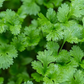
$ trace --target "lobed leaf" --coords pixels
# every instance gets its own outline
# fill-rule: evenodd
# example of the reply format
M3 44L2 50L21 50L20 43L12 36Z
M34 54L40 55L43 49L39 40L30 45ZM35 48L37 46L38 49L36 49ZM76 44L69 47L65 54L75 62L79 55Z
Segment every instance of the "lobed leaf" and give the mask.
M6 68L11 67L9 66L13 64L13 58L16 58L17 56L17 52L14 46L12 45L3 44L1 45L0 46L0 69L3 68L4 69L8 69Z
M81 47L75 46L74 47L73 45L72 50L70 50L70 55L74 57L74 58L77 62L81 62L82 57L83 59L84 53L80 48Z
M62 6L58 8L57 17L60 23L61 22L66 22L68 19L69 10L69 6L65 3L61 5Z

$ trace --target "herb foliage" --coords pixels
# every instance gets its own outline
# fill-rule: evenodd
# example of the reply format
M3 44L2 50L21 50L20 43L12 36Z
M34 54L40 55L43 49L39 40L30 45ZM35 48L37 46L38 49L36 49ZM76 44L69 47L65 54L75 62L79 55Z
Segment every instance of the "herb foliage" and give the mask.
M61 0L11 0L13 1L7 0L0 0L0 51L0 84L84 84L84 0L65 0L67 1ZM16 5L19 5L20 3L20 7L16 9ZM13 4L11 8L10 9L9 4Z

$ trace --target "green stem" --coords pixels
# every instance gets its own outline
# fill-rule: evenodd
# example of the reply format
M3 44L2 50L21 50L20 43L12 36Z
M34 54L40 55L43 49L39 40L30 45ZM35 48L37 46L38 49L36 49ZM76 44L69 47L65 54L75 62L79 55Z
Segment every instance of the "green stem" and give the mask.
M63 43L61 47L59 53L61 51L66 41L63 41Z

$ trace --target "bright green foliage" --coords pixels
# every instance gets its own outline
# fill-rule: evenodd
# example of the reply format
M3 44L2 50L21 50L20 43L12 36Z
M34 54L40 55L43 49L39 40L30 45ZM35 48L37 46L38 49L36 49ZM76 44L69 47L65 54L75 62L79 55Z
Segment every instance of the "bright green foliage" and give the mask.
M30 81L26 81L28 82L24 82L24 84L34 84Z
M56 53L57 52L58 52L59 47L58 43L52 41L48 41L50 42L47 42L46 47L47 49Z
M21 73L17 75L17 80L16 84L20 84L24 81L27 81L29 77L29 75L25 72Z
M43 74L44 74L43 69L42 63L38 61L33 61L32 64L33 68L37 70L38 73Z
M16 35L20 33L21 26L22 20L21 19L15 12L8 9L7 10L0 13L0 33L6 32L6 30L10 30L12 34Z
M5 44L1 44L3 45L0 45L0 69L3 68L4 69L8 69L6 68L11 67L9 66L13 64L13 58L16 58L17 56L17 52L14 46ZM11 48L12 48L12 49L11 50Z
M60 6L63 0L50 0L50 3L53 3L55 6L56 7Z
M37 73L33 73L31 76L38 82L42 81L43 79L44 78Z
M74 58L77 62L81 62L82 57L83 59L84 53L78 46L74 46L73 46L71 51L70 49L70 55L74 57Z
M45 0L34 0L40 5L42 5L44 1Z
M51 8L49 9L48 10L46 14L46 16L50 21L51 23L55 23L57 20L56 16L56 12Z
M32 64L33 68L37 70L37 72L43 75L46 74L48 64L52 63L50 62L55 62L55 58L52 56L52 52L49 52L45 50L44 52L39 52L37 58L39 61L35 62L37 61L32 62ZM38 63L39 63L39 64L38 65Z
M78 43L82 37L81 32L83 28L81 28L83 27L76 22L74 21L68 21L65 25L66 30L65 28L64 31L64 40L71 43Z
M41 26L47 26L49 25L50 23L46 17L41 13L38 14L39 18L38 19ZM47 24L48 24L48 25L47 25Z
M84 84L84 0L11 0L0 0L0 84Z
M48 64L55 61L55 59L52 55L51 57L52 53L51 52L45 51L43 52L39 52L37 58L37 59L41 61L45 69L47 67L48 65ZM47 58L47 56L48 56L48 57Z
M57 19L58 17L59 22L66 22L68 19L69 10L69 6L65 3L61 5L62 6L58 8Z
M77 72L75 73L73 78L71 78L70 82L67 84L84 84L84 80L83 82L84 78L84 74L81 70L77 70L79 71L75 71Z
M28 26L30 27L25 27L25 35L27 36L27 40L28 46L33 46L37 45L40 40L39 31L40 33L39 29L35 29L37 28L33 26Z
M39 42L41 38L40 33L40 29L38 29L38 22L35 20L33 20L31 25L29 27L25 27L24 31L26 42L28 46L36 46Z
M66 42L73 44L74 43L84 42L84 32L83 25L82 25L78 22L82 21L84 25L84 22L83 20L84 18L78 18L79 16L78 16L74 13L77 11L78 13L78 10L77 10L75 11L74 2L76 5L76 0L74 0L69 4L65 3L60 5L62 6L58 8L58 10L57 15L54 9L53 11L53 7L52 5L48 3L49 5L47 7L50 5L51 8L48 9L46 13L46 15L44 15L41 13L38 14L39 18L38 17L38 21L40 24L39 29L42 30L43 34L46 38L47 42L46 46L45 46L47 50L42 51L38 53L37 58L40 61L33 61L32 63L33 69L35 69L37 73L33 73L32 76L37 82L39 82L43 80L43 84L83 84L83 77L84 77L81 73L80 77L81 75L80 79L78 76L78 75L80 72L82 73L82 68L83 70L84 68L84 63L83 59L84 53L80 47L76 45L71 48L70 52L64 49L62 50L63 47ZM80 1L81 9L79 9L83 11L82 8L83 7L82 4L83 3L82 0ZM58 44L60 42L58 41L63 41L63 43L60 48ZM80 17L83 15L84 14L79 14L81 15ZM76 16L77 18L77 19L74 19ZM77 70L80 69L81 69L81 70ZM73 9L72 7L73 5ZM77 2L78 4L78 1ZM53 62L55 63L52 63Z
M40 18L39 18L39 21L41 23L41 28L43 32L48 33L46 37L49 42L50 40L56 41L60 39L60 40L63 39L63 28L61 27L63 25L58 23L57 24L53 24L50 21L48 21L48 19L44 16L42 14L39 14L39 16ZM48 18L49 16L47 15ZM54 19L54 17L52 19ZM47 13L48 14L48 13Z
M26 13L24 14L28 14L33 15L31 14L35 15L38 14L39 10L40 12L40 7L36 4L34 0L22 0L23 4L21 10L22 8L22 12Z
M0 0L0 7L2 7L2 5L5 0Z
M63 39L63 27L62 29L61 24L57 23L58 24L53 25L51 30L46 37L47 39L47 41L54 40L52 41L57 41Z
M74 73L75 73L76 68L72 68L74 67L72 65L74 64L69 64L74 60L71 60L71 57L69 52L65 50L62 50L59 54L54 57L53 58L53 53L55 52L52 52L52 47L54 50L53 51L58 51L59 47L57 43L53 42L48 42L47 46L46 44L47 49L49 49L47 52L46 50L43 52L39 52L37 56L37 59L40 61L36 61L32 62L32 65L34 69L36 69L37 72L43 76L44 76L41 80L40 78L38 81L42 80L43 78L43 80L45 83L43 84L57 84L67 81L71 80L69 79L72 78ZM36 81L37 81L37 80L38 76L41 78L40 75L38 75L35 73L33 76ZM77 51L76 51L77 53L80 49L80 52L82 52L83 53L80 48L78 47ZM51 62L56 62L55 61L59 64L54 64ZM65 66L61 66L60 64L65 64ZM79 53L78 57L80 54L81 53ZM48 59L49 56L50 59ZM56 47L57 45L57 49Z
M45 1L44 4L47 8L52 8L60 6L63 0L48 0L50 1L44 0Z
M75 72L73 76L73 77L70 78L69 81L61 83L62 84L84 84L84 80L83 82L84 78L84 73L80 70L79 70Z
M43 81L45 81L45 84L56 84L54 83L58 84L66 81L69 81L72 76L73 78L73 73L75 72L75 68L73 68L70 66L65 66L63 67L58 65L52 64L50 64L47 68L46 74L44 76ZM35 76L34 75L34 77L35 77Z
M59 53L56 57L56 62L64 64L62 63L68 63L70 60L70 55L68 51L64 50L63 50L60 52Z
M84 70L84 59L80 64L80 65Z
M11 40L14 41L10 43L15 46L17 50L22 51L26 50L25 49L26 46L27 48L27 44L28 45L26 36L22 33L23 34L19 34L17 38L16 36Z
M82 0L72 0L71 6L70 11L71 9L70 13L71 12L70 14L76 17L82 17L80 16L84 15L84 1Z

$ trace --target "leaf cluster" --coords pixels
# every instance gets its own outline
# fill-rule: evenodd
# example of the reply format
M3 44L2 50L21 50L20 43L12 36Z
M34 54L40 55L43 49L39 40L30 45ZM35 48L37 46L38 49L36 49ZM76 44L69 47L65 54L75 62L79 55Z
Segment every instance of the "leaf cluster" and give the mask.
M0 84L84 84L84 0L34 0L11 0L13 1L7 0L0 0ZM15 7L16 4L21 6L16 10L17 5ZM13 4L12 6L10 5Z

